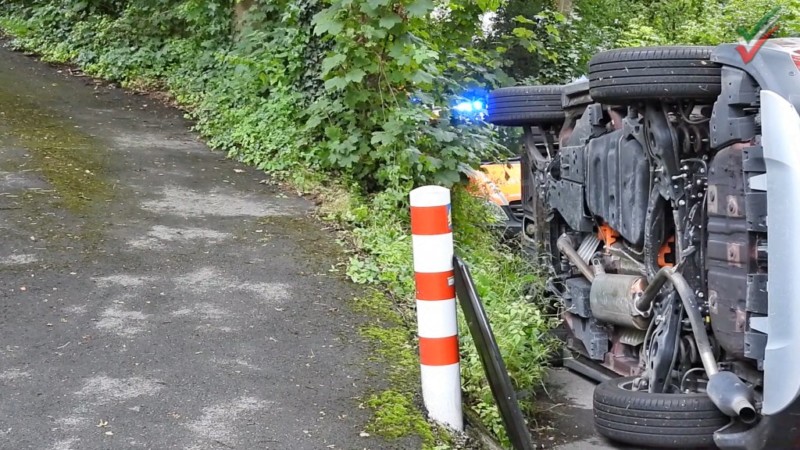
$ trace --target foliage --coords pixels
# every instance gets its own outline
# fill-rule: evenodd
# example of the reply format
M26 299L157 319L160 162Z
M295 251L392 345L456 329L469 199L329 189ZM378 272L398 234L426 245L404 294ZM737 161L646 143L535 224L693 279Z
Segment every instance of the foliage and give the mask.
M538 294L542 289L543 278L533 266L510 247L499 245L485 225L491 222L482 202L464 190L454 190L453 222L455 233L456 250L468 263L511 378L517 391L530 392L536 388L544 373L545 363L555 343L545 334L555 323L556 319L542 314L542 300ZM470 341L462 342L462 368L464 391L471 398L478 399L474 407L487 426L496 436L504 436L504 430L489 387L486 381L477 351ZM535 409L531 396L523 396L519 399L522 409L531 415ZM466 322L460 317L460 328L466 330Z
M535 16L520 19L527 29L523 35L535 39L534 47L526 49L532 57L538 54L537 46L543 45L549 50L543 55L552 57L538 57L524 76L525 83L543 83L564 82L586 73L589 60L596 52L612 48L663 45L716 45L723 42L734 42L738 41L737 27L750 28L764 15L777 6L781 9L780 29L776 36L787 36L800 32L800 0L719 0L710 2L701 0L574 0L574 10L564 15L549 8Z
M467 168L504 150L495 142L492 128L477 125L453 126L448 107L465 88L486 88L503 81L502 61L494 49L472 45L483 38L478 17L500 5L490 0L458 1L406 0L252 1L245 17L231 15L236 5L230 0L74 0L70 1L6 2L0 6L0 25L15 36L16 46L39 52L46 60L76 63L89 74L119 82L126 86L165 89L195 120L196 127L213 146L242 161L303 184L311 179L337 180L325 184L343 187L330 202L342 206L332 217L349 228L358 253L349 263L348 275L356 282L380 286L390 294L391 305L409 318L415 304L406 201L409 189L422 183L455 184ZM481 228L466 232L467 222L487 217L480 202L456 201L456 219L466 228L457 241L483 284L481 288L498 334L509 333L500 343L509 353L509 367L521 390L531 388L541 371L543 319L522 292L532 278L529 267L507 249L493 246L495 236ZM435 444L414 411L415 364L410 320L400 328L369 327L361 333L406 356L406 362L392 370L392 388L369 401L376 411L375 427L393 436L406 431L419 435L427 446ZM466 388L475 406L497 431L501 427L470 340L462 338ZM399 427L404 417L413 427ZM407 343L401 353L397 342Z
M623 31L617 44L623 46L692 44L701 45L716 45L722 42L734 42L738 39L737 28L749 28L756 24L763 15L777 7L781 10L781 31L775 36L784 36L799 30L798 13L800 13L800 3L796 0L756 0L733 0L718 2L705 2L697 0L665 1L655 1L647 11L636 16Z
M538 71L540 66L540 61L537 54L529 51L529 46L524 42L512 39L513 36L526 35L532 36L537 29L536 22L531 23L530 20L543 13L551 3L550 1L508 0L501 5L497 12L492 37L495 41L495 45L502 45L505 61L505 71L515 79L523 79Z
M387 186L408 189L418 183L438 183L448 185L455 183L466 168L477 163L481 157L491 153L494 147L486 128L452 126L445 108L441 117L434 116L431 105L443 103L459 89L459 85L446 72L450 67L443 63L450 54L460 52L458 33L449 33L451 47L444 47L444 40L432 40L431 36L442 36L441 29L453 30L452 10L450 20L430 21L434 3L430 0L406 0L401 2L336 0L314 17L315 33L332 42L332 48L322 62L322 76L327 94L310 105L306 129L314 136L324 136L317 147L321 167L329 169L344 168L361 181L369 192ZM422 100L417 103L411 101L413 96Z

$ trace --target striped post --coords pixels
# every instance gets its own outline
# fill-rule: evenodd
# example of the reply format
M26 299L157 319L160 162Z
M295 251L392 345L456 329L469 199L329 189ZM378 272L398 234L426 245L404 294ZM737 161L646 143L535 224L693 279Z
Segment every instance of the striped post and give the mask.
M450 190L436 186L425 186L410 191L412 242L416 289L416 300L423 400L431 418L456 430L463 431L459 356L453 264L453 242L450 211Z

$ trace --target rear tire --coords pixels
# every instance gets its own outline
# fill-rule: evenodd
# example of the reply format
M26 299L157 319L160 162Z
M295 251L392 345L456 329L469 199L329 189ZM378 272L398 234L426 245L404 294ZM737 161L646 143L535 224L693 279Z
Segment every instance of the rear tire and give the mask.
M721 93L721 67L709 60L713 47L689 46L677 46L675 47L658 47L617 49L599 53L592 58L589 64L590 93L593 99L602 103L613 104L623 104L646 100L713 99Z
M668 448L714 448L713 433L730 422L730 418L719 411L706 394L701 393L681 394L661 394L630 390L634 376L609 380L598 385L594 392L594 411L595 427L600 434L612 440L638 446Z
M510 87L497 89L489 93L487 109L487 122L501 126L530 126L556 124L563 123L565 116L562 106L562 86L554 85L547 86L524 86Z

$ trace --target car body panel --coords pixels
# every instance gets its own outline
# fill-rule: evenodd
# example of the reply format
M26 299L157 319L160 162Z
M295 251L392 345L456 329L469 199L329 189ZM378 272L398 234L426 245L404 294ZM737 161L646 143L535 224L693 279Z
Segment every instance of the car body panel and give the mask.
M800 264L800 208L795 207L800 201L800 152L798 148L800 141L800 117L794 106L786 99L772 91L761 90L763 145L767 171L768 226L769 230L768 250L769 276L767 285L769 294L769 312L765 329L758 330L768 334L764 363L764 394L763 413L767 415L778 413L794 401L800 393L800 309L800 277L796 276ZM751 322L751 327L758 329L760 324Z
M800 62L800 39L796 38L768 39L749 63L745 63L736 49L737 44L722 44L716 47L711 56L711 61L727 66L734 67L744 70L756 80L761 89L772 91L787 100L797 108L800 108L800 70L798 66Z

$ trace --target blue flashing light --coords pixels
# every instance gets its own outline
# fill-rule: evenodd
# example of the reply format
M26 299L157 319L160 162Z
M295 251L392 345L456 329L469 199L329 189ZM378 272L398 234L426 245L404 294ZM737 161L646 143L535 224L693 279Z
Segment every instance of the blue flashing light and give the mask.
M485 102L482 100L468 97L465 99L453 105L453 109L455 112L457 117L470 120L480 118L486 111Z
M456 111L464 113L470 113L474 111L474 102L468 101L464 102L460 102L455 105L454 108Z

